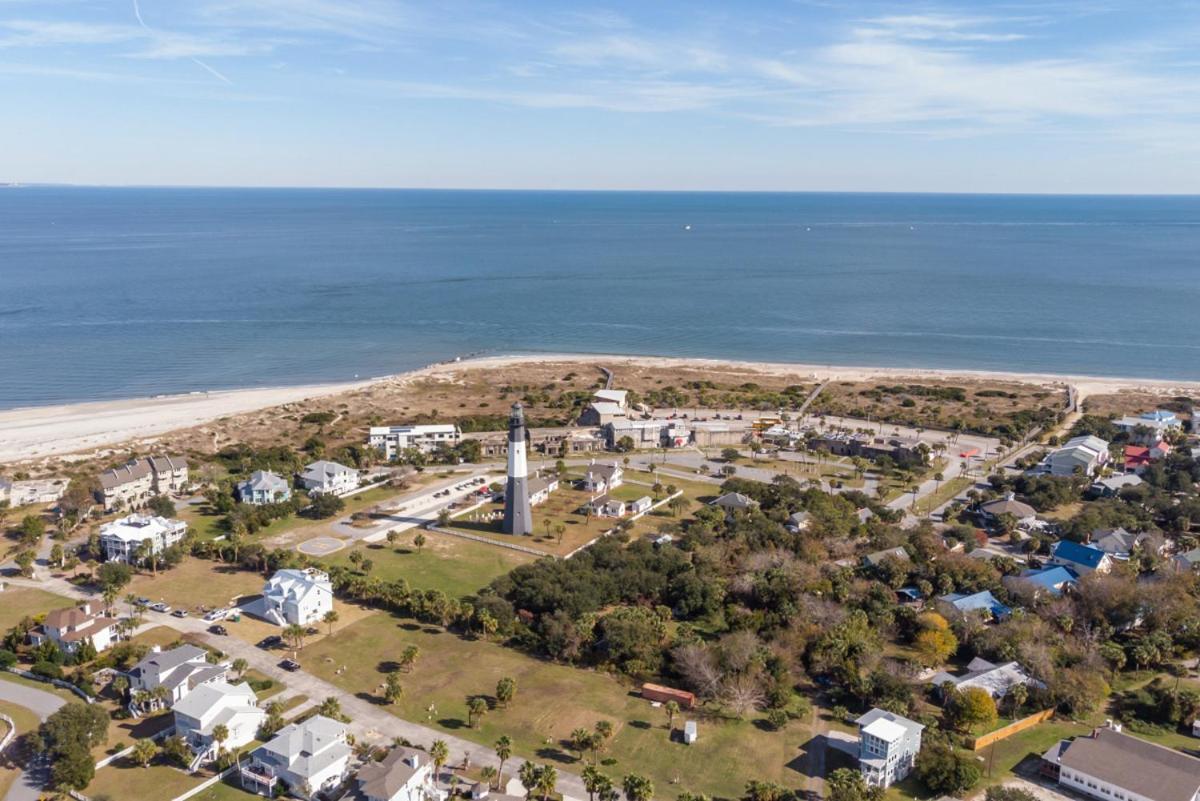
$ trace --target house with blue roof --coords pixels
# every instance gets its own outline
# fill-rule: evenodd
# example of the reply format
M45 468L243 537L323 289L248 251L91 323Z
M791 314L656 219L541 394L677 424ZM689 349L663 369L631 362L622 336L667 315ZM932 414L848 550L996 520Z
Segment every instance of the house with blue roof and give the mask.
M1018 576L1014 577L1015 581L1034 590L1036 596L1044 592L1056 597L1061 596L1064 592L1078 584L1078 574L1070 568L1062 565L1051 565L1040 569L1027 569Z
M1001 621L1011 616L1012 609L999 601L990 591L985 590L973 594L953 593L939 596L937 600L941 606L949 611L963 615L974 614L981 614L994 620Z
M1061 540L1054 545L1051 552L1051 563L1071 568L1079 575L1085 575L1095 572L1103 574L1110 572L1113 566L1113 557L1101 549L1091 545L1086 545L1067 540Z

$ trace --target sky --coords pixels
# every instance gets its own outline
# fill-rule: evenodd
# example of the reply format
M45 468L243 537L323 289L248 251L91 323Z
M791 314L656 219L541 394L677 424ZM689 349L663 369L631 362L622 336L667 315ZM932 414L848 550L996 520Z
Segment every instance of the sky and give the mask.
M1200 3L1193 0L1062 0L940 3L815 0L645 0L617 3L552 0L0 0L0 181L102 184L597 189L1113 193L1200 193Z

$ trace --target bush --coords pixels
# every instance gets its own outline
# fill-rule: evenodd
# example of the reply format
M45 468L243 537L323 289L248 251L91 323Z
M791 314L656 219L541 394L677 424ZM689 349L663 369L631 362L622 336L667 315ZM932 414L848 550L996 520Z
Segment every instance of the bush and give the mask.
M4 669L15 665L17 661L17 656L14 652L2 649L0 649L0 669Z
M50 661L43 660L35 663L31 668L31 672L35 675L47 678L59 679L63 679L63 672L60 666Z

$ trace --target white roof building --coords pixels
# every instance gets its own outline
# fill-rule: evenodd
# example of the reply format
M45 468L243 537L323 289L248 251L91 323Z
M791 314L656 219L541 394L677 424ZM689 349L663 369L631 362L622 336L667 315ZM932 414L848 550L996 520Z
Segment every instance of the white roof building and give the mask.
M307 465L300 477L301 484L311 493L331 493L340 495L355 489L358 485L358 474L354 469L332 461L321 460Z
M1109 461L1109 443L1099 437L1088 435L1073 438L1048 456L1045 463L1047 472L1055 476L1071 476L1079 474L1086 476L1092 476L1105 464Z
M341 784L346 775L352 750L346 739L347 729L345 723L318 715L303 722L290 724L281 729L273 738L253 752L250 765L240 771L243 788L253 782L255 791L263 786L273 794L276 782L283 781L292 795L307 799Z
M196 756L191 770L215 756L217 747L213 735L217 726L223 725L228 735L221 746L228 749L241 747L255 739L257 731L266 716L264 711L258 708L256 695L246 682L235 685L222 680L198 686L172 707L177 734L185 740Z
M878 708L874 708L856 721L859 726L859 768L868 785L886 788L907 776L913 768L916 756L920 749L923 725L899 715Z
M161 686L168 689L171 703L179 702L198 686L211 682L224 681L228 671L228 664L212 664L207 659L207 651L190 644L184 644L166 651L156 650L146 656L129 671L130 687L136 691L152 691Z
M628 392L624 390L600 389L593 392L592 398L595 403L612 403L621 409L626 409Z
M968 664L966 673L959 677L943 671L936 674L929 682L936 687L941 687L947 683L953 684L958 691L973 687L983 688L995 699L1003 698L1017 684L1042 688L1043 684L1029 675L1018 662L1014 661L997 665L978 657Z
M263 589L263 610L251 609L254 613L281 626L292 624L307 625L320 622L326 613L333 609L333 593L332 584L328 574L313 568L301 569L283 569L276 572L266 583Z
M135 555L144 542L149 541L152 552L158 554L181 541L187 530L187 524L183 521L154 516L132 514L103 525L100 529L100 540L107 559L132 563L137 560Z
M388 460L393 459L408 448L415 448L423 453L431 453L440 446L453 447L461 441L461 433L458 427L452 424L430 424L426 425L391 426L372 426L369 431L368 444L380 450Z

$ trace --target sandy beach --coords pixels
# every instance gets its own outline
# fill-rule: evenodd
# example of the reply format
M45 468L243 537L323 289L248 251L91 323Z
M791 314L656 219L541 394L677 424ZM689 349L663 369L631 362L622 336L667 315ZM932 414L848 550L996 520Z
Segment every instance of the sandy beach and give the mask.
M620 363L651 367L692 367L720 371L752 372L778 376L792 375L808 380L858 381L875 379L976 380L1000 380L1043 385L1072 385L1080 398L1134 391L1168 395L1200 392L1200 382L984 371L838 366L686 358L609 355L540 354L536 355L486 357L432 365L414 371L366 381L348 383L204 392L183 395L15 409L0 411L0 464L100 450L133 440L145 441L159 435L226 417L291 403L385 385L399 385L423 377L449 375L468 369L487 369L523 363L572 363L604 365L616 369L618 387Z

